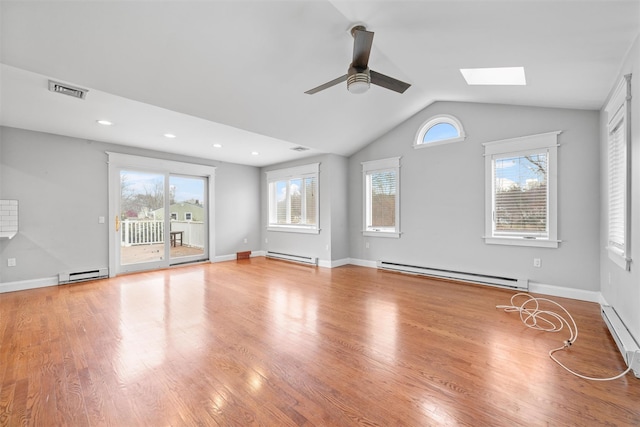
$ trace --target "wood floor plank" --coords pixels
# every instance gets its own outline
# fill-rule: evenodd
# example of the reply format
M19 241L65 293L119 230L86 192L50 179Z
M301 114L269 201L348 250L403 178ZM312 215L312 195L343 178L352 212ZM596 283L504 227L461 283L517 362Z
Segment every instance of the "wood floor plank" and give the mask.
M0 425L136 426L141 425L299 426L548 425L640 425L640 381L631 374L613 382L593 383L571 375L551 361L546 352L561 345L566 335L534 331L523 326L518 315L496 309L497 304L508 304L513 291L349 266L327 269L258 258L200 265L128 275L112 279L0 295ZM580 329L578 342L557 357L577 371L591 376L612 376L626 368L600 316L597 304L553 297L572 313Z

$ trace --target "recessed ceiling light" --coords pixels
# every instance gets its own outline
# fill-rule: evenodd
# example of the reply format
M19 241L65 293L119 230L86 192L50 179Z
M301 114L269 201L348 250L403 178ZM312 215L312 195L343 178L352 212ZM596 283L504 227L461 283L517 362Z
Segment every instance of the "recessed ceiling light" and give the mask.
M212 145L214 146L212 147L217 148L222 148L222 145L218 143Z
M251 154L255 156L259 155L259 152L255 151L251 152Z
M461 72L468 85L526 85L526 79L523 67L501 67L499 68L482 68L460 69Z
M166 133L163 135L167 138L176 138L176 135L170 133Z
M101 125L108 126L112 125L113 123L107 120L97 120L96 122Z

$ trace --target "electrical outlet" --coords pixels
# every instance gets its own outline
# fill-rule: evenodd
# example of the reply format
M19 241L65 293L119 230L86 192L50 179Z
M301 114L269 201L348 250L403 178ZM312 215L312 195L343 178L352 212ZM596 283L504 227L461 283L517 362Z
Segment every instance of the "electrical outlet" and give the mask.
M243 240L245 244L248 243L248 239L246 238L243 239Z
M105 222L105 217L103 216L99 216L98 221L99 224L104 224Z
M541 259L539 258L534 258L533 262L533 266L537 268L540 268L541 266Z
M370 248L369 242L365 242L365 248L368 249Z
M10 267L15 267L16 265L16 258L8 258L7 261L7 266Z

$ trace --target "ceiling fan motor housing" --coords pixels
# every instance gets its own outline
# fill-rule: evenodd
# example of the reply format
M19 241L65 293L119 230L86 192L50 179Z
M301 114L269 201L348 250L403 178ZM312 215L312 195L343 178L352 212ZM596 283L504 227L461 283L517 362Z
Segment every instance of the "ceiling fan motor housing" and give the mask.
M371 81L370 75L369 68L363 70L359 70L352 66L348 70L347 84L347 88L349 92L356 94L360 94L365 93L369 89Z

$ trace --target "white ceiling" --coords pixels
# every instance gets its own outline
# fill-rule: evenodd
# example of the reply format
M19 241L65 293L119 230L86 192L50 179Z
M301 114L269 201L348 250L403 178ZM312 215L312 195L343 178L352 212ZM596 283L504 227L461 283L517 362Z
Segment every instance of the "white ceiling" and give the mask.
M640 30L640 0L626 1L525 0L491 1L226 1L1 1L0 6L1 124L9 126L256 166L262 166L320 153L350 155L437 100L481 102L599 110L605 100L627 52ZM351 95L342 84L311 96L303 92L346 73L351 57L353 40L348 31L355 22L363 22L375 35L369 64L372 69L413 84L403 95L374 86L365 95ZM466 86L459 68L524 66L528 85L506 87ZM90 89L85 101L48 92L48 78ZM110 128L95 124L99 118L116 122ZM312 149L301 153L290 150L299 145ZM170 131L178 136L170 140L161 135ZM223 148L213 149L213 143L223 143Z

